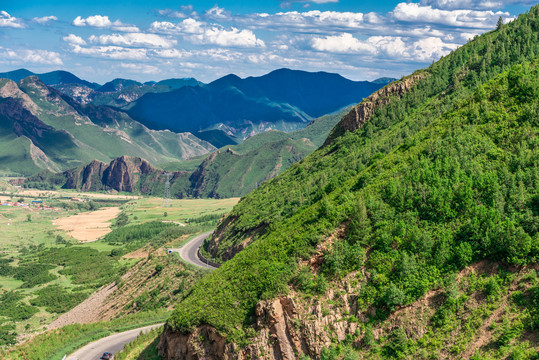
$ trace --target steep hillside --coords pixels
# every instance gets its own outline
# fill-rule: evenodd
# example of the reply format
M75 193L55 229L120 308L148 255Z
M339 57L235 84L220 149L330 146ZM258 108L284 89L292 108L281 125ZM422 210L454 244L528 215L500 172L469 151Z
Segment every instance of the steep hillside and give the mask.
M205 86L193 87L185 87L171 92L159 94L148 94L127 107L131 116L149 127L160 129L166 128L177 131L200 131L219 127L232 135L244 138L269 129L289 131L304 127L312 119L335 111L354 103L378 89L384 85L368 82L356 82L348 80L336 74L320 73L310 73L285 69L280 69L261 77L251 77L242 79L234 75L228 75Z
M539 6L514 21L476 39L427 68L392 84L358 106L336 127L326 145L243 199L222 223L206 249L218 259L231 259L195 285L189 296L179 303L159 344L163 358L221 359L246 358L293 359L302 357L332 359L363 357L368 358L536 358L539 348L537 336L539 293L535 269L539 260L539 182L539 59ZM486 271L469 271L485 263Z
M89 105L84 106L42 83L37 77L31 76L16 83L6 79L0 80L0 99L2 103L0 110L2 133L2 153L1 172L16 175L29 175L43 169L58 171L67 169L90 162L93 158L104 162L123 155L143 157L156 164L175 161L205 154L213 150L213 146L188 133L176 133L150 130L133 120L125 113L108 108Z

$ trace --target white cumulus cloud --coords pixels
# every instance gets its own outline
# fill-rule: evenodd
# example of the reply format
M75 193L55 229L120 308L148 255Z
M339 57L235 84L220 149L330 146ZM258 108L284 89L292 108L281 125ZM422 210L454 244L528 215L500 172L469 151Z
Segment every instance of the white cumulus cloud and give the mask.
M4 62L8 62L14 64L24 64L29 63L36 64L59 65L63 65L63 62L59 53L45 50L31 49L33 50L28 49L12 50L14 49L4 48L0 46L0 61Z
M318 51L330 53L354 53L368 55L373 55L379 58L387 58L425 62L433 59L437 59L442 56L457 48L459 44L449 43L445 43L441 38L431 36L415 40L409 37L391 36L372 36L364 41L359 40L349 33L345 33L338 36L317 37L313 38L312 44L312 48Z
M120 20L111 21L108 16L97 15L93 15L86 18L82 18L81 16L77 16L72 23L75 26L81 27L88 26L98 28L110 28L114 30L122 31L127 32L137 32L141 31L136 26L127 24L123 24Z
M0 11L0 27L6 27L17 28L21 29L26 27L26 26L22 20L12 16L8 13L5 11Z
M226 47L230 46L247 47L264 47L265 45L264 41L257 39L254 33L249 30L241 30L234 28L228 30L216 27L205 29L204 33L190 35L188 38L194 42L200 44L213 44Z
M135 33L128 33L124 34L101 35L99 36L92 35L89 40L94 43L98 43L104 45L114 45L132 47L168 48L170 48L176 45L177 41L172 39L168 39L155 34Z
M147 60L147 50L138 48L137 49L131 48L126 48L118 46L106 46L84 47L79 45L73 44L72 49L73 53L87 56L120 60Z
M57 21L59 19L55 16L51 16L53 15L49 16L39 17L35 17L34 16L33 21L40 24L46 24L53 21Z
M85 45L87 44L85 40L78 36L73 34L69 34L68 36L64 36L62 39L67 42L71 44L80 45Z
M326 33L330 31L349 29L357 30L365 27L366 21L372 24L381 21L381 17L372 13L366 18L364 13L356 12L348 12L328 11L310 10L312 11L301 12L295 11L279 12L274 14L258 13L236 18L236 22L250 28L260 28L278 31L290 30L300 32Z
M250 30L244 29L240 29L233 27L229 29L217 24L210 24L190 18L188 18L177 24L169 22L153 22L150 27L150 31L168 34L181 34L185 39L197 44L205 45L210 44L226 47L265 47L264 41L257 38L255 34Z
M375 53L376 49L373 45L359 40L349 33L344 33L338 36L328 36L324 38L315 37L312 44L313 48L318 51L336 53L356 53L360 52Z
M470 10L445 10L433 8L432 6L423 6L417 3L399 3L393 11L394 18L401 21L420 23L430 23L462 27L490 29L494 27L499 17L510 18L510 14L506 12L480 11Z

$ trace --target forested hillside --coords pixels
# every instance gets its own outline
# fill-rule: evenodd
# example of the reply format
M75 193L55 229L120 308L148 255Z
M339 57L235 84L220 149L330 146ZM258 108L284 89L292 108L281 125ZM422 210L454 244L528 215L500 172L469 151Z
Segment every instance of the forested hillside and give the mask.
M231 260L200 281L176 309L161 340L161 352L167 359L176 356L211 356L231 358L239 351L244 357L294 358L303 355L322 359L355 358L358 353L368 358L536 358L539 345L537 336L539 292L536 270L539 257L539 155L538 149L539 121L539 9L538 5L514 21L477 38L427 68L386 87L361 103L335 127L326 145L243 199L222 223L206 249L218 260Z

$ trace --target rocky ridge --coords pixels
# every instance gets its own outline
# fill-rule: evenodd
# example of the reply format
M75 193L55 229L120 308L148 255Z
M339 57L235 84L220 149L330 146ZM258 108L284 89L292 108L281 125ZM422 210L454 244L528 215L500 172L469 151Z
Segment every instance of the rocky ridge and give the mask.
M421 80L425 78L425 73L418 73L393 82L381 89L375 92L365 99L348 113L329 135L324 145L325 146L329 144L338 136L347 131L353 132L363 126L372 116L378 109L394 100L400 99L404 95L409 92L411 88Z
M119 192L134 192L138 190L141 176L151 175L153 180L157 181L162 171L155 168L144 159L122 156L112 161L108 164L95 160L83 167L67 171L63 173L67 180L63 188L74 189L79 189L83 191L110 190L115 190Z

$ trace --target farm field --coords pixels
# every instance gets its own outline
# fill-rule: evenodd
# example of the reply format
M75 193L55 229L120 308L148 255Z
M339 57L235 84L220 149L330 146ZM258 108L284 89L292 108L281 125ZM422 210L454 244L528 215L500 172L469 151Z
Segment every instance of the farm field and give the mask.
M157 251L163 246L177 245L197 233L210 228L237 203L239 199L176 199L170 200L170 207L163 207L163 199L92 193L79 193L33 190L22 190L6 187L0 198L1 203L8 202L11 206L0 206L0 289L0 348L45 330L52 321L84 300L100 287L117 281L138 263L147 260L150 253ZM124 233L136 240L124 242Z
M85 212L58 219L54 223L58 229L65 231L71 237L81 242L89 242L97 240L111 231L110 225L112 220L120 213L120 207L109 207L102 209L89 212Z

